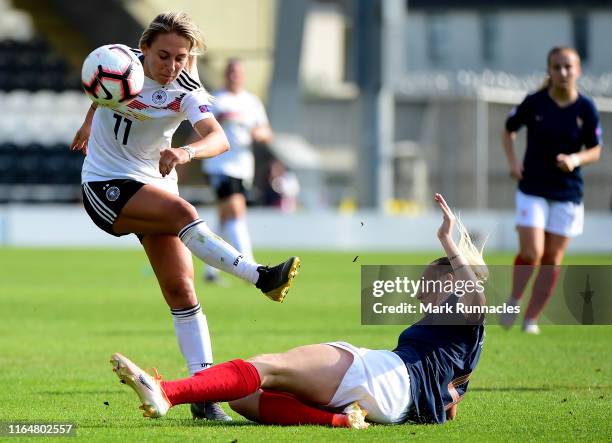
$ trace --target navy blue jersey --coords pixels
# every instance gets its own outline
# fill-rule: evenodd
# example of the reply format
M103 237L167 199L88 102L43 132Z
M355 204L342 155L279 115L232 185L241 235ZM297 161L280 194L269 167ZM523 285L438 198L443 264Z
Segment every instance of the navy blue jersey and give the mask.
M446 410L461 400L467 390L470 376L479 360L485 335L483 320L476 323L470 323L459 313L445 315L441 324L439 315L430 314L405 330L400 334L397 347L393 350L404 362L408 370L414 406L407 419L422 423L444 423L446 419ZM455 306L459 298L452 294L443 304Z
M583 195L583 181L579 166L571 172L564 172L556 166L556 156L561 153L568 154L579 152L583 147L591 148L600 144L601 130L599 126L599 115L592 101L588 98L580 94L575 102L565 107L560 107L550 96L546 88L527 96L524 101L511 112L506 121L506 129L510 132L515 132L525 125L527 129L527 146L523 164L523 177L519 184L519 189L524 193L558 201L569 201L580 203Z

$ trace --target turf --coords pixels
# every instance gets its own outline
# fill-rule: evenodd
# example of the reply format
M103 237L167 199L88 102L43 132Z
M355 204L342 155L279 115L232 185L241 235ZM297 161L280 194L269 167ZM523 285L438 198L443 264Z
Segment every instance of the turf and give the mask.
M119 350L144 366L156 366L167 379L187 376L176 342L171 319L143 253L137 250L57 250L0 248L0 421L70 421L78 424L77 438L98 441L162 441L195 440L240 441L397 441L415 438L422 440L477 440L609 441L612 435L611 326L572 327L544 326L541 337L526 336L516 329L507 332L493 326L488 327L484 352L465 400L460 404L457 419L442 426L428 425L374 426L364 431L310 427L279 427L255 425L235 415L231 426L191 421L187 406L175 407L164 420L146 420L139 415L137 399L127 387L119 384L110 369L107 357ZM401 326L361 326L359 315L359 264L424 264L437 254L362 254L355 260L356 253L304 253L301 273L285 304L274 304L245 283L232 279L228 288L209 287L198 282L198 291L210 323L216 361L284 350L302 344L341 339L366 347L393 348ZM612 256L569 256L565 263L612 264ZM259 251L258 258L272 264L287 255L281 252ZM510 255L489 255L488 263L511 263Z

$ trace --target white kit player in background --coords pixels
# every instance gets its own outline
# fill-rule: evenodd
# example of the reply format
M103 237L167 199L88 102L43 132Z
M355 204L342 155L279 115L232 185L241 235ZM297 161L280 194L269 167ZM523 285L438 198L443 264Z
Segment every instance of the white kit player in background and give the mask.
M252 151L254 143L268 143L272 138L272 131L263 105L258 97L244 89L245 79L245 67L240 59L229 59L225 71L225 86L214 93L212 111L225 132L230 145L230 151L203 162L203 171L209 175L210 182L216 193L219 218L217 232L250 260L254 260L251 241L246 220L246 192L252 185L255 168L254 156ZM204 275L206 281L219 281L217 269L208 266Z
M170 308L179 345L190 373L194 374L212 365L213 357L207 322L197 298L193 281L194 272L191 252L207 263L252 283L271 299L282 302L301 263L296 256L274 267L261 266L246 257L213 233L199 217L195 208L179 196L175 166L192 160L215 156L227 151L229 146L223 130L210 111L209 95L199 82L196 69L196 54L204 45L200 32L187 15L181 12L166 12L158 15L144 32L139 42L140 50L133 50L139 57L146 75L143 89L134 100L113 108L92 105L70 148L86 153L82 174L83 201L86 211L97 226L113 236L137 234L153 268L165 300ZM171 148L171 137L184 119L189 120L199 135L196 141L176 149ZM229 419L215 402L191 408L195 417L223 420Z

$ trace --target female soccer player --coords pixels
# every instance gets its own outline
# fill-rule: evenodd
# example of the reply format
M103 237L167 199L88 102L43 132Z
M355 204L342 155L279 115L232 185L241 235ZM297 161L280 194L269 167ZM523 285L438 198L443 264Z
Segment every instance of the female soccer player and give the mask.
M516 194L516 223L519 236L519 252L514 261L513 288L508 304L519 305L523 293L536 265L541 265L533 286L532 295L524 318L523 331L534 334L539 334L537 319L554 290L561 263L570 238L579 235L583 229L583 182L580 166L596 162L600 159L601 132L598 113L592 101L577 91L576 82L581 73L580 57L572 47L555 47L548 52L547 61L549 78L542 89L528 96L507 118L503 144L510 170L510 176L519 182ZM527 126L527 148L523 162L517 160L514 153L514 142L517 132L523 125ZM513 324L516 314L502 315L502 324L509 327Z
M154 379L121 354L111 356L111 363L120 380L134 389L140 398L145 417L162 417L171 406L197 401L231 401L230 406L241 415L260 423L286 425L307 424L362 428L368 425L364 420L366 413L369 422L397 424L410 420L438 423L455 417L458 403L466 392L470 376L480 357L484 336L483 316L456 313L444 318L442 324L435 324L437 319L430 314L400 334L397 347L393 351L358 348L346 342L336 342L302 346L280 354L262 355L246 360L233 360L213 367L186 379L163 382L157 375ZM461 239L458 247L451 236L455 217L441 195L436 194L435 198L443 213L443 221L437 234L447 256L434 260L424 273L425 280L445 282L451 280L476 283L486 278L487 272L480 252L474 247L464 227L458 222ZM423 304L454 306L459 298L453 294L431 291L417 295ZM462 296L462 303L474 306L484 306L484 294L475 290Z
M246 193L253 180L255 169L253 151L253 143L268 143L273 136L264 107L258 97L244 89L245 79L245 67L240 59L229 59L225 71L225 87L213 93L214 101L211 110L223 128L232 148L230 152L209 159L203 162L203 169L209 176L210 181L216 192L218 211L218 233L249 259L253 260L251 241L246 220ZM204 280L213 282L218 279L218 271L213 267L207 267Z
M261 266L246 257L214 234L199 217L194 207L178 196L176 165L186 163L195 158L211 157L227 151L228 143L223 131L209 110L209 95L199 82L196 73L196 56L205 46L199 30L186 14L181 12L160 13L144 31L139 42L140 50L133 50L139 56L144 67L145 81L141 94L134 101L113 109L92 105L70 148L86 154L82 172L83 197L85 209L95 224L110 235L119 236L133 233L138 235L156 275L163 295L171 310L178 342L190 372L195 373L211 365L213 360L207 323L194 290L192 253L205 262L252 283L273 300L282 302L299 267L299 258L294 257L275 267ZM189 119L200 137L197 141L176 149L170 147L172 135L184 119ZM214 410L206 416L214 416Z

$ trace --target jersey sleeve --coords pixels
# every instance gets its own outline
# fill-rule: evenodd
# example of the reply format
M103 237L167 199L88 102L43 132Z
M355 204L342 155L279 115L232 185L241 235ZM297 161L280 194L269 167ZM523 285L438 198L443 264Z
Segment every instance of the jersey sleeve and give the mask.
M515 132L519 130L523 125L527 124L530 111L530 96L528 96L522 103L517 106L515 106L509 114L506 120L505 127L508 132Z
M602 144L602 130L600 124L599 114L593 102L589 100L587 100L586 112L584 114L582 132L584 146L588 149Z
M183 112L192 125L195 125L197 122L206 118L212 118L213 114L211 108L211 101L210 96L206 90L202 89L198 89L187 94L181 102L181 112Z

